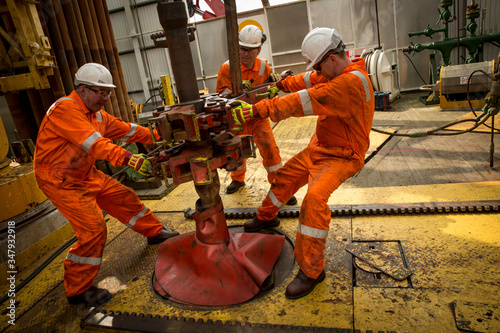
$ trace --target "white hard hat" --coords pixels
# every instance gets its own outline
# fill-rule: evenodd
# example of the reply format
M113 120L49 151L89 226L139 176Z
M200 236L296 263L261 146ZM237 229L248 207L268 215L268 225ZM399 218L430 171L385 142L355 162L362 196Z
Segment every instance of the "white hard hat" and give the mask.
M246 25L239 33L239 45L245 47L252 48L256 48L260 47L265 42L266 38L265 34L255 25Z
M340 34L334 28L315 28L306 35L302 43L302 55L307 65L307 70L311 69L320 62L327 52L331 50L338 52L342 51L344 48Z
M117 88L113 83L112 76L108 69L102 65L97 63L87 63L79 68L75 75L75 79L74 82L75 86L82 84L93 86L112 88Z

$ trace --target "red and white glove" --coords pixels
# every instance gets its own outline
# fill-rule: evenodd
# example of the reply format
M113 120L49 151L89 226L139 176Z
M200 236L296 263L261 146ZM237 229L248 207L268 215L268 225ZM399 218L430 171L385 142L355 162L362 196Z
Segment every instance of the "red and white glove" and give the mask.
M236 102L240 103L239 105L232 108L231 110L234 122L238 125L242 126L243 124L252 118L254 118L258 116L258 112L254 105L247 103L243 101L237 100Z
M147 158L144 154L134 154L128 151L126 151L124 161L124 165L128 166L140 174L144 176L148 176L152 174L151 164Z

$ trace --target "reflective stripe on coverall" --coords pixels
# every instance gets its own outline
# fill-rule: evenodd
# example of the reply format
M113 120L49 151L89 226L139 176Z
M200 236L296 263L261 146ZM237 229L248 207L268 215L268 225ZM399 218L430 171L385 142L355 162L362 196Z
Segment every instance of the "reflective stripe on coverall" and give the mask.
M303 89L308 89L320 83L325 83L329 81L326 78L317 72L315 71L310 71L302 73L297 75L293 75L289 76L282 80L281 79L281 84L284 92L296 92Z
M271 183L275 176L276 171L282 166L281 161L280 153L273 134L269 119L260 119L254 118L245 123L242 131L231 131L235 135L253 135L255 143L263 160L263 165L268 173L268 181ZM241 64L242 79L247 80L254 79L252 86L264 84L272 71L266 60L265 62L257 57L255 63L251 70ZM229 62L225 62L221 67L218 74L216 91L219 93L226 93L231 91L231 84ZM240 182L244 181L246 170L246 159L244 159L235 171L231 172L231 179Z
M280 209L298 189L307 184L308 189L301 206L295 248L294 252L299 266L308 277L316 279L324 269L324 254L331 216L331 212L327 204L330 196L341 184L361 170L364 164L364 157L369 145L369 138L374 112L374 104L373 89L366 72L364 59L354 59L352 64L346 67L342 74L325 83L317 84L313 88L270 100L263 100L256 104L259 114L263 117L269 117L275 122L292 116L299 117L310 115L318 115L316 131L307 147L288 161L279 169L268 193L257 213L257 217L262 220L272 220Z
M36 145L34 164L35 175L40 188L63 215L69 220L78 239L77 243L71 248L65 262L65 289L67 297L78 295L92 286L93 280L98 273L106 240L107 230L102 209L128 226L133 230L147 237L156 236L162 229L162 224L151 211L142 204L134 191L96 169L94 165L96 158L107 160L114 165L123 165L125 149L112 144L108 138L151 144L152 140L148 128L126 123L108 114L104 111L90 112L74 90L68 97L60 99L50 107L41 124Z

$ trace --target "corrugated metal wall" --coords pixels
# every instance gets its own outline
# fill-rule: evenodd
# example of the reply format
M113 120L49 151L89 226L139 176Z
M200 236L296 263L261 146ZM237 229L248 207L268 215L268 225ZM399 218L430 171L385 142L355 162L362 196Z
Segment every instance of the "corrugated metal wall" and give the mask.
M433 28L441 28L442 24L436 24L439 18L440 0L409 1L405 0L302 0L287 4L263 8L239 14L238 23L249 19L261 24L269 39L263 46L260 57L268 60L274 70L278 72L290 68L296 73L303 71L305 67L300 51L302 39L311 28L322 26L333 27L340 32L351 54L359 55L363 49L377 47L380 43L389 59L396 69L401 91L418 89L423 83L415 71L418 70L424 79L428 79L429 55L432 51L426 50L409 57L400 52L412 42L423 44L443 39L443 34L434 34L433 39L423 36L409 38L407 33L424 30L428 24ZM143 103L159 93L160 77L171 73L167 49L154 49L150 35L162 30L157 14L156 1L122 0L107 0L108 7L129 94L136 103ZM195 23L197 40L191 43L199 89L208 88L211 93L215 91L216 79L219 68L228 57L225 25L223 17ZM500 0L476 0L477 4L487 12L484 18L477 21L479 27L476 34L499 32ZM466 25L465 10L471 0L455 0L456 14L461 19L450 24L449 38L457 37L457 26L462 27ZM486 43L484 51L485 60L497 59L499 48ZM452 53L452 63L456 65L458 57L466 57L464 48L461 48L458 55L456 49ZM460 37L466 36L465 31L459 31ZM377 33L377 12L378 8L378 23L379 33ZM440 62L440 54L436 57Z

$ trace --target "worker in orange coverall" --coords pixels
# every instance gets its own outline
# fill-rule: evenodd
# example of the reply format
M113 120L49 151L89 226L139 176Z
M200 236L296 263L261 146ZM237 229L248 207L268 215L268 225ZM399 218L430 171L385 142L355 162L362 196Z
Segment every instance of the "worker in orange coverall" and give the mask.
M280 74L273 73L267 61L257 58L260 52L262 44L266 41L265 35L256 25L247 25L239 32L239 43L240 63L243 81L243 85L246 90L251 90L253 86L257 86L270 81L277 81L281 79ZM275 176L276 171L282 166L279 149L276 143L270 123L268 119L253 119L243 124L243 131L233 131L232 133L236 135L253 135L255 143L263 159L263 164L268 174L268 181L271 183ZM216 92L224 95L230 93L232 88L230 74L229 62L227 61L221 67L218 74ZM231 177L232 181L226 190L227 195L234 193L240 188L245 186L246 160L243 160L235 171L231 172ZM287 204L292 205L297 203L296 197L292 197Z
M115 166L128 166L144 175L149 175L151 166L145 155L133 154L111 142L110 138L127 142L139 142L152 145L152 140L149 129L132 123L127 123L108 114L102 108L108 100L114 86L111 74L104 66L94 63L88 63L79 68L75 76L75 89L71 94L56 101L47 112L41 124L36 144L34 167L36 179L40 188L56 207L69 221L78 239L77 243L71 248L64 262L64 281L66 296L70 303L94 306L108 301L112 296L107 290L93 286L93 281L99 271L107 236L107 229L102 210L115 217L133 230L147 237L148 244L156 244L179 234L162 225L152 211L145 207L133 190L121 184L116 180L96 169L94 165L96 159L106 160Z
M325 277L325 266L324 251L329 230L331 214L328 204L329 197L341 184L361 170L364 165L364 157L369 145L369 136L374 114L374 99L373 90L363 59L355 59L351 61L345 52L341 37L335 29L325 28L317 28L307 33L302 45L302 54L308 65L307 70L312 68L326 78L328 82L315 84L312 88L304 89L286 96L261 101L253 105L242 102L240 106L234 107L232 112L236 122L243 122L255 118L271 118L274 122L291 117L318 115L316 131L307 147L292 158L279 169L268 193L257 213L256 217L243 225L246 232L255 232L267 227L279 226L278 211L291 196L304 185L308 185L307 193L302 202L294 252L300 269L296 277L287 287L285 294L287 298L296 299L309 294ZM285 78L281 83L283 88L287 83L304 84L303 76ZM317 76L318 82L323 80Z

